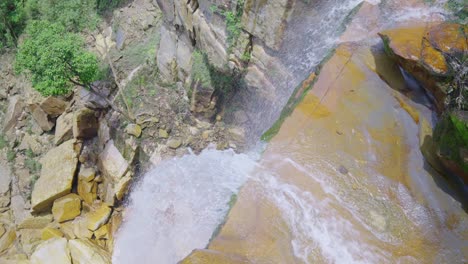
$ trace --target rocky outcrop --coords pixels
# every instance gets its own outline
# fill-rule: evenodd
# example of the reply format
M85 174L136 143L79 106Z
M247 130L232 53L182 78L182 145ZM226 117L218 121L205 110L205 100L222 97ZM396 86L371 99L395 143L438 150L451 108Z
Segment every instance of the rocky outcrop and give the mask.
M41 244L37 248L31 256L31 264L40 264L55 263L72 264L71 260L70 253L68 249L68 241L64 238L52 238Z
M61 145L49 151L41 160L42 168L40 177L34 186L31 201L32 208L34 212L38 212L50 209L54 200L59 198L71 192L72 185L75 175L78 163L78 155L81 148L81 144L77 143L73 140L69 140Z
M77 195L72 193L62 197L54 201L52 209L52 213L56 221L60 223L73 219L80 215L81 211L81 198Z
M459 176L466 186L468 183L468 111L456 111L451 113L446 113L441 119L435 128L433 136L434 152L439 160L448 171L453 174Z
M80 139L89 139L95 137L97 134L99 124L98 122L97 113L93 110L87 108L83 108L74 112L72 130L73 128L73 137Z
M10 98L8 107L5 115L3 128L3 132L6 132L15 127L22 112L24 107L24 103L22 99L18 96L14 96Z
M85 264L89 263L98 264L111 264L111 259L110 254L101 248L92 243L90 240L82 239L74 239L69 241L69 247L72 258L74 264Z
M445 110L447 101L447 97L451 91L451 82L455 73L451 63L455 61L446 61L459 56L468 50L465 32L468 32L468 27L457 24L445 23L428 27L424 25L413 27L392 29L379 33L385 44L387 53L398 61L401 67L416 78L433 97L439 114Z

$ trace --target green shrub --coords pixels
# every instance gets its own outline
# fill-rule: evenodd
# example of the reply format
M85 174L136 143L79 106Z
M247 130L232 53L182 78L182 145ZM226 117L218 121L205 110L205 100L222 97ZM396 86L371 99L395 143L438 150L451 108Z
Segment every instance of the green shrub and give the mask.
M28 12L33 19L37 19L46 20L52 23L57 23L63 26L69 31L79 32L85 29L95 29L99 22L99 17L96 11L96 0L29 0L28 8Z
M462 151L468 151L468 123L455 112L450 113L446 113L441 119L437 125L434 131L434 140L437 146L439 154L446 159L451 160L458 164L462 167L465 172L468 172L468 165L463 159L461 155Z
M3 47L16 45L17 40L19 36L23 30L25 26L25 13L24 8L23 1L19 0L1 0L0 3L0 50Z
M28 72L32 82L33 87L45 96L67 94L72 88L72 84L76 84L86 87L96 79L99 73L98 61L95 55L85 50L83 40L79 35L72 33L66 31L64 26L56 23L52 23L45 21L32 21L26 29L27 37L24 42L19 48L16 59L16 68L17 72Z

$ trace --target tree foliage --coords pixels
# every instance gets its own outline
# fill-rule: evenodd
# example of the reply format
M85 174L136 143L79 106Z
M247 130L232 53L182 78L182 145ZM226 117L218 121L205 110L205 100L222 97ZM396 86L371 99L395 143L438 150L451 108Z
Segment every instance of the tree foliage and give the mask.
M86 87L96 80L99 70L98 61L95 55L85 50L83 40L78 34L67 32L63 25L46 21L32 21L25 30L27 37L24 42L19 48L16 59L16 68L18 72L27 72L31 78L34 88L40 92L44 96L65 94L69 92L75 83L76 84Z
M58 23L63 25L67 30L77 32L87 29L93 29L99 24L99 18L96 11L96 0L28 0L28 12L33 19L37 19L46 20L52 23Z
M16 44L18 37L21 33L25 25L25 15L23 1L19 0L1 0L0 3L0 49L4 46L13 46Z

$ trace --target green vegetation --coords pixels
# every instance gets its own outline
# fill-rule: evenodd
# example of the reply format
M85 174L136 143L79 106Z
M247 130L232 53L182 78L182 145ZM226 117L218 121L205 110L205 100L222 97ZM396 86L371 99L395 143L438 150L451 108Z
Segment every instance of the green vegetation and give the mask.
M37 174L39 173L41 169L41 165L37 160L36 156L31 149L27 149L25 153L26 155L25 163L25 167L28 168L29 172L32 174Z
M11 47L16 45L19 36L23 30L25 25L25 20L24 1L18 0L1 0L0 3L0 51L4 47Z
M466 1L467 0L448 0L446 4L446 8L451 11L454 15L455 17L455 21L459 23L467 25L468 21L468 5Z
M84 43L81 37L77 34L68 32L62 25L45 21L32 21L26 29L27 38L19 48L16 60L16 68L18 72L29 72L34 88L40 92L43 96L67 94L71 89L73 83L87 88L91 82L95 81L99 72L98 61L95 55L84 50Z
M207 55L197 50L192 53L193 62L192 67L192 76L195 82L199 82L202 86L209 87L214 87L215 90L219 95L224 96L232 92L235 87L243 85L238 82L242 79L238 76L223 72L218 70L209 63Z
M8 149L7 152L7 161L9 162L13 162L15 160L16 156L16 152L12 149Z
M5 138L4 135L0 135L0 150L1 150L8 146L8 142Z
M29 14L32 19L36 19L44 20L64 26L67 31L71 31L78 32L87 29L95 29L99 22L99 17L96 12L96 0L65 0L67 1L59 0L29 0L28 9Z
M217 12L224 16L226 20L227 41L228 47L228 53L230 53L241 33L242 27L241 20L244 8L245 0L237 0L236 5L234 10L222 11L224 10L219 10L217 6L215 5L210 6L210 10L213 14Z
M283 109L278 120L261 136L261 140L268 142L278 133L282 125L287 117L291 115L293 111L296 107L304 98L307 93L313 86L318 79L315 77L312 81L306 80L302 81L295 89L288 101L286 105ZM316 68L314 76L319 76L321 70L324 65L332 58L335 53L335 49L332 49Z
M450 113L446 113L441 119L437 125L434 131L434 140L438 147L439 154L446 159L451 160L458 164L466 172L468 172L468 164L463 160L462 153L468 151L468 123L466 122L466 118L461 117L459 113L454 112Z

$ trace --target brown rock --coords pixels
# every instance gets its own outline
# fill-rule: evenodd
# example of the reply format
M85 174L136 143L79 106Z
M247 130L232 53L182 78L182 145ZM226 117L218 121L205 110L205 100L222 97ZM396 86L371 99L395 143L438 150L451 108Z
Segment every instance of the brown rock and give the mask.
M31 205L34 212L39 212L51 208L53 201L71 192L72 185L78 162L78 154L81 148L81 144L76 144L74 140L70 140L51 150L42 158L41 162L42 166L41 175L35 184L32 193Z
M43 240L47 240L53 238L55 238L64 237L64 233L59 230L55 228L47 227L42 230L41 239Z
M12 228L13 229L8 229L0 238L0 253L2 253L12 245L16 238L16 233L14 229Z
M109 219L112 209L111 207L104 203L102 203L97 209L91 212L86 216L87 222L87 228L92 231L95 231L100 227L105 224L106 224Z
M72 138L73 137L73 133L72 129L73 125L73 113L65 113L58 117L56 124L55 136L54 141L55 145L59 145L63 142Z
M71 220L80 215L81 211L81 198L77 195L72 193L62 197L54 201L52 209L52 213L56 221L60 223L66 221Z
M126 127L125 132L136 137L140 137L142 133L142 130L140 126L136 124L130 124Z
M23 102L17 94L16 96L12 96L9 100L9 104L4 118L4 123L3 132L6 132L15 127L24 107L24 103Z
M90 263L97 264L111 264L111 258L110 254L100 247L94 244L88 239L75 239L69 241L69 247L72 257L73 263L80 264Z
M67 103L61 99L52 96L45 99L42 102L40 106L44 112L51 116L52 117L56 117L62 114L65 110L67 106Z
M384 31L379 34L385 43L387 52L397 61L399 65L418 80L423 86L434 98L438 111L441 112L445 109L445 101L447 96L449 84L447 82L447 77L451 76L449 66L442 52L453 55L467 50L466 38L462 32L468 30L468 26L448 23L436 25L428 27L425 25L413 27L399 28Z
M95 177L95 170L92 168L88 168L82 167L78 175L78 182L77 191L80 196L86 203L91 204L96 200L97 196L97 182L94 181Z
M73 137L81 139L87 139L95 137L97 133L99 125L98 120L96 116L96 112L90 109L86 108L82 108L74 113L73 120Z
M99 163L102 173L106 176L112 178L116 180L120 179L126 172L128 169L129 165L117 148L115 147L114 142L111 140L107 142L105 148L99 156Z
M35 251L31 256L31 264L48 264L53 263L68 264L72 264L69 250L67 244L67 240L64 238L53 238L46 241L39 245Z
M54 127L54 123L50 121L49 121L47 113L40 107L37 105L34 104L30 106L30 108L32 116L36 122L43 131L49 131Z

